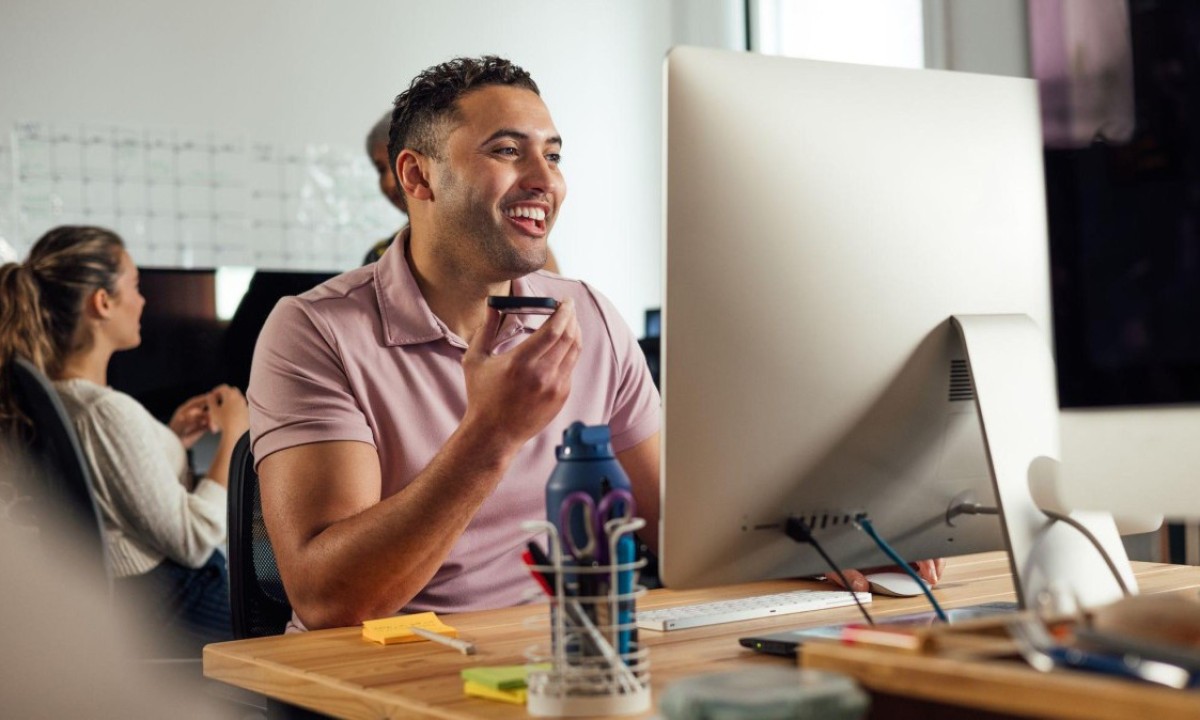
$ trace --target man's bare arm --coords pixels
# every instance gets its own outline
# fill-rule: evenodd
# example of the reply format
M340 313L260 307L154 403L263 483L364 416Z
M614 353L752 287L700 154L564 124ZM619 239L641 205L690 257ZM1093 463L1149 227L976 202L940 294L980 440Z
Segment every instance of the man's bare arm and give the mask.
M486 438L472 438L469 432L456 432L426 469L403 492L380 502L380 466L375 448L360 442L333 442L304 445L270 454L260 466L264 518L277 554L277 560L292 606L308 628L343 626L394 613L426 585L502 475L511 457L501 448L485 448Z
M315 443L279 451L264 458L259 467L264 517L292 607L309 628L344 626L392 613L407 604L433 576L485 499L491 494L521 446L557 415L570 391L570 376L579 355L579 329L569 300L525 342L505 354L491 355L489 348L499 322L499 314L489 310L488 322L477 332L463 360L469 402L463 421L430 463L403 491L380 502L381 473L375 448L360 442Z
M638 515L646 520L646 528L638 533L639 538L654 552L658 552L659 533L660 475L660 434L656 433L635 446L617 454L617 458L630 480Z

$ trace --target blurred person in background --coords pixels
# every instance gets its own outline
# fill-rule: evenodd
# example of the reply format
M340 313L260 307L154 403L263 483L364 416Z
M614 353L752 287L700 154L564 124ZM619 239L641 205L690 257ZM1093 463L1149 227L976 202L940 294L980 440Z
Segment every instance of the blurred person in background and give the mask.
M75 429L93 478L96 503L104 524L105 545L114 576L117 599L133 595L150 609L141 622L151 628L175 632L197 654L204 643L232 639L225 559L218 549L226 539L227 488L232 447L249 426L246 402L239 390L223 385L185 402L164 426L133 398L107 386L107 368L113 353L140 345L140 317L145 302L138 289L138 270L120 238L109 230L85 226L62 226L49 231L35 244L25 262L0 266L0 427L11 437L21 437L32 429L15 405L7 368L17 354L28 359L52 380ZM221 434L211 467L199 480L193 477L185 451L208 432Z
M202 685L182 674L178 663L159 664L138 659L144 647L161 646L163 638L151 634L139 619L147 614L140 604L112 607L105 579L86 564L92 556L85 544L97 540L85 537L55 513L38 508L31 483L38 471L21 447L0 437L0 575L5 578L4 612L0 614L0 652L4 670L0 674L0 690L4 717L23 718L83 717L101 719L180 717L201 719L243 717L247 707L210 699Z

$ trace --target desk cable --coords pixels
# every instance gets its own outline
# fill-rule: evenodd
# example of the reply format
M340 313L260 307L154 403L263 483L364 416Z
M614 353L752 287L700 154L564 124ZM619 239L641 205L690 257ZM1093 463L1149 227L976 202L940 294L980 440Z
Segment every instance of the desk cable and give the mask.
M1120 589L1124 597L1131 597L1132 593L1111 557L1093 533L1082 523L1068 515L1054 511L1039 508L1041 512L1054 521L1063 522L1080 532L1092 545L1101 556ZM953 507L948 514L955 515L961 514L976 515L988 514L993 515L999 515L999 509L995 507L982 506L978 503L964 502Z
M932 606L938 618L943 622L949 622L947 616L933 595L927 583L921 579L907 562L885 541L879 536L868 518L863 514L854 519L854 525L865 532L879 547L901 570L909 575L917 583Z
M790 516L785 523L785 533L792 539L798 543L811 545L839 578L844 588L849 592L859 610L869 625L875 625L875 622L854 591L841 570L827 554L812 534L811 529L805 520L799 517Z

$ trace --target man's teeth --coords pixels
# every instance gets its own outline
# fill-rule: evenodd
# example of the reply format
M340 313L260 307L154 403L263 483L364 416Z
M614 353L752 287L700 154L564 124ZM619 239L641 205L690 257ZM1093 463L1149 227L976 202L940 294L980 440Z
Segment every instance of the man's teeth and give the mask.
M539 221L544 221L546 216L544 209L532 207L517 207L506 210L505 214L510 217L519 217L528 218Z

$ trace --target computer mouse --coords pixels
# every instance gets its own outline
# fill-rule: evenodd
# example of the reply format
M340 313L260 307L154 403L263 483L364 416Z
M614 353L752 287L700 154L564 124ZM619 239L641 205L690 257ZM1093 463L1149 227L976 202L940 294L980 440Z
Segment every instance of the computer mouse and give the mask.
M903 572L880 572L864 575L869 583L872 592L894 597L910 597L923 594L924 581L920 583Z

